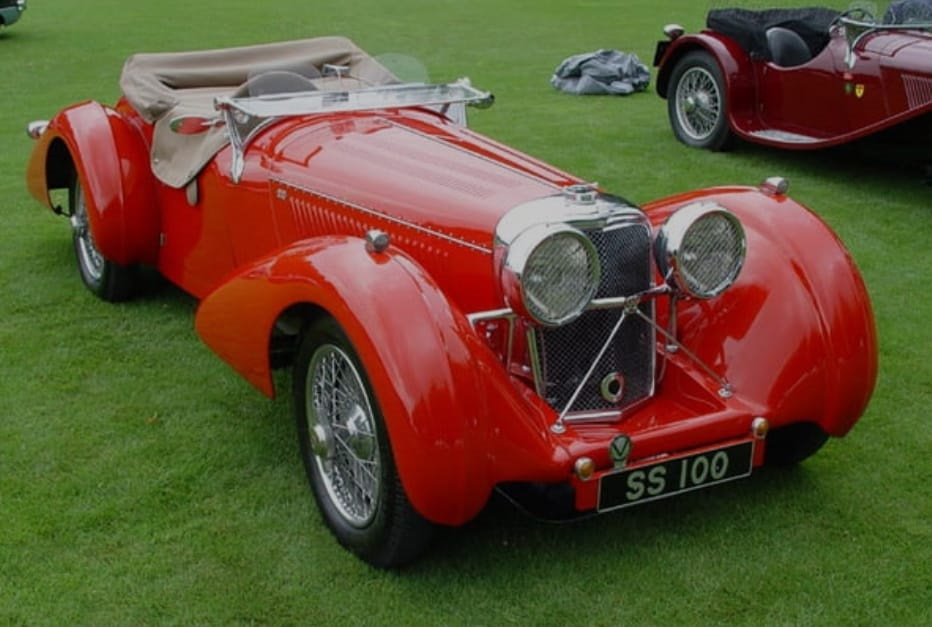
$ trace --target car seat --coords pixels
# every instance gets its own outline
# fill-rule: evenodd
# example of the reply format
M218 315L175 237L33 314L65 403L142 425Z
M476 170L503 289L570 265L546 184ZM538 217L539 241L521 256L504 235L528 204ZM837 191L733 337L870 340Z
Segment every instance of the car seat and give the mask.
M766 37L771 57L774 63L780 66L787 67L802 65L812 59L812 54L804 39L796 32L787 28L777 26L766 29Z

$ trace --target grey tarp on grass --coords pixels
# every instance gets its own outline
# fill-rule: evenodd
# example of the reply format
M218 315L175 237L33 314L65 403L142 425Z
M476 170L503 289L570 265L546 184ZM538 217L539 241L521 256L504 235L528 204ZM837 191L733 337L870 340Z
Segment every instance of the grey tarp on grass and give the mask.
M884 15L883 20L883 24L891 24L932 23L932 0L898 0L891 3Z
M564 60L556 69L550 81L553 86L568 93L580 95L595 94L627 95L637 91L647 90L650 79L649 70L635 54L627 53L612 49L601 49L593 52L574 55Z

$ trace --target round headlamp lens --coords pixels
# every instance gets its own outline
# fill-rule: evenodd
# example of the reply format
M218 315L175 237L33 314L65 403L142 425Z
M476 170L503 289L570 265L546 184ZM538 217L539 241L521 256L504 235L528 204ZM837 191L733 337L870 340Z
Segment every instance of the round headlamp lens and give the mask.
M509 249L505 264L506 280L506 296L511 306L523 311L538 323L549 326L565 324L577 318L585 309L596 293L600 275L598 256L592 243L586 236L577 230L564 225L534 227L518 236ZM517 292L507 290L508 284L517 287Z
M658 237L658 262L664 277L679 289L696 298L707 299L719 295L734 283L744 263L746 246L744 230L737 218L725 209L713 203L699 203L684 207L672 215L663 226Z

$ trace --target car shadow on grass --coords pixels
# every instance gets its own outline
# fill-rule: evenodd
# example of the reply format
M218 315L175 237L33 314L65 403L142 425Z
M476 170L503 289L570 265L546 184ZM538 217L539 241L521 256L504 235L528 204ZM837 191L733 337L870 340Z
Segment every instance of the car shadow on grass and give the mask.
M866 138L850 144L810 151L792 151L743 142L735 146L735 154L745 155L754 159L778 164L786 170L802 170L828 179L854 181L874 184L895 185L906 189L932 185L932 147L925 143L914 143L903 136L904 131L898 128L896 133L881 134L875 137Z
M669 551L670 547L727 543L738 534L748 543L768 544L774 526L791 525L800 512L817 512L826 495L816 474L803 465L792 468L764 469L746 479L659 501L562 523L555 523L533 518L496 493L477 518L461 527L441 529L431 549L420 561L406 569L407 574L461 571L466 563L479 571L496 568L524 567L545 570L581 560L589 560L596 569L601 561L630 558L633 564L657 549ZM765 527L759 523L763 520L772 521ZM795 512L788 518L787 510Z

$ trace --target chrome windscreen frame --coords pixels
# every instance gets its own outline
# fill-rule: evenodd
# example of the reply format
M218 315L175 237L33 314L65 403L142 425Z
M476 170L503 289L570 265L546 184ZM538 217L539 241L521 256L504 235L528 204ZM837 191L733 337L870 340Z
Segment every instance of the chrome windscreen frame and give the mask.
M490 93L474 88L466 77L453 82L442 84L409 83L350 90L331 90L307 91L246 97L220 97L215 99L214 106L224 120L233 150L231 166L231 179L236 183L241 178L244 166L244 153L252 139L265 127L281 118L316 114L416 107L430 107L450 116L456 122L465 124L464 106L487 108L493 104L494 96Z
M837 19L836 24L844 27L844 34L847 46L845 57L845 65L848 70L852 70L856 64L858 56L856 50L861 41L870 35L879 32L922 31L932 31L932 22L894 23L887 24L855 19L851 17L842 16Z

